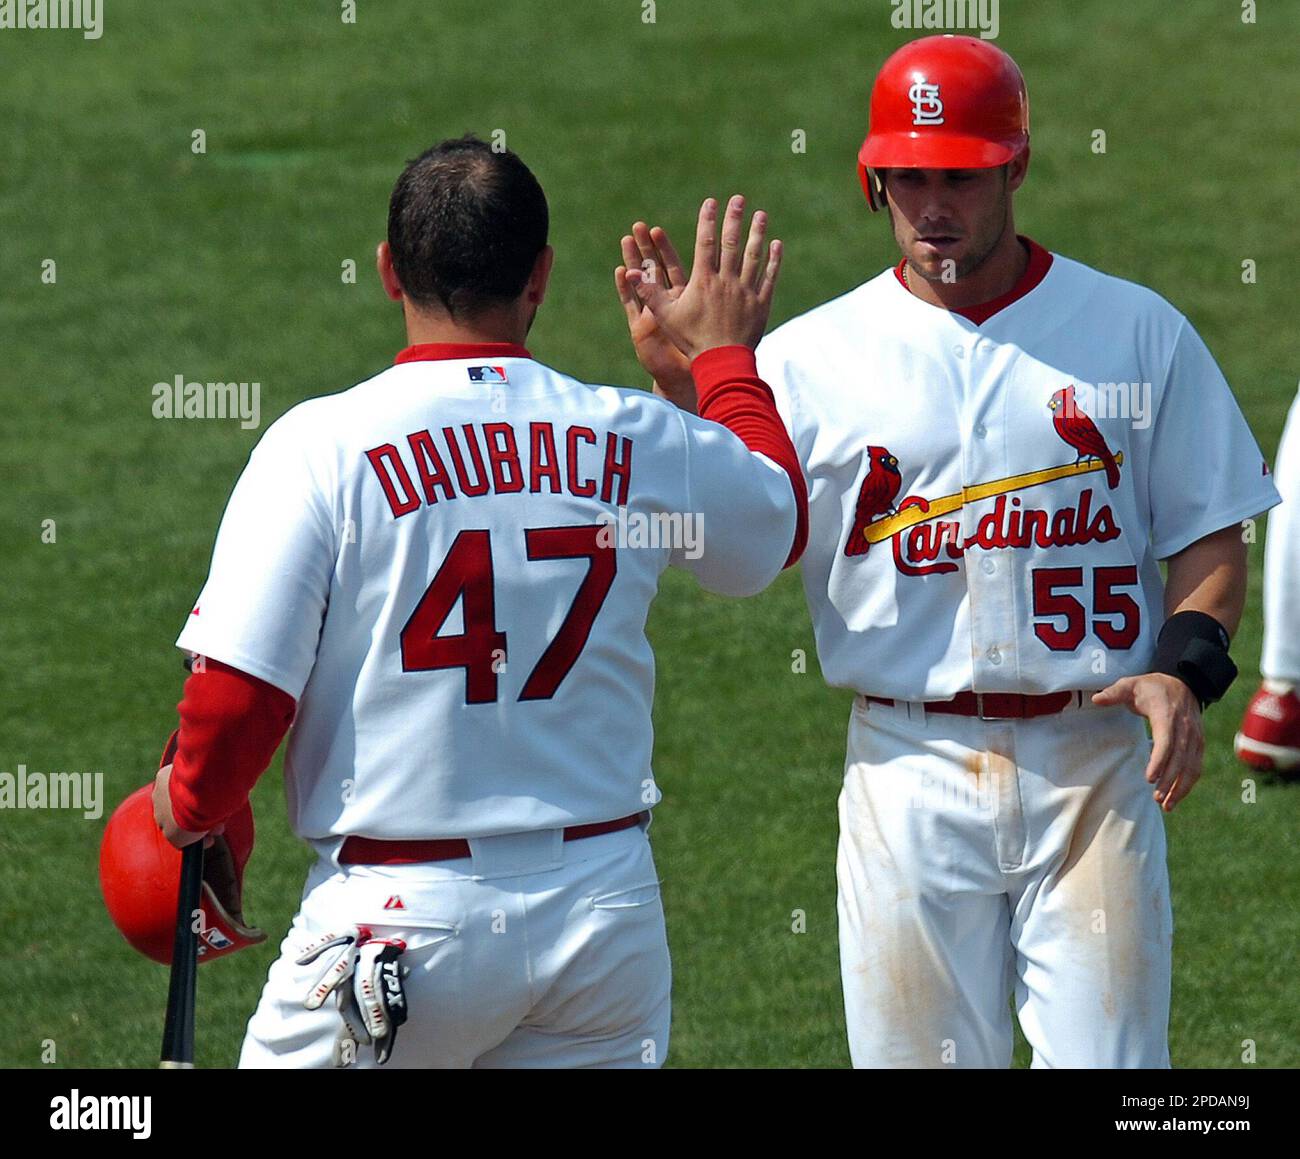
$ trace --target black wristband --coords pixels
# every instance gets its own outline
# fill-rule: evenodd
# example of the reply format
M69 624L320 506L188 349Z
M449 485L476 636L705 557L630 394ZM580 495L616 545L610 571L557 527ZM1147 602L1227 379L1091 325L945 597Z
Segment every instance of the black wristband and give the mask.
M1189 610L1177 613L1166 621L1158 637L1153 671L1167 674L1182 680L1198 699L1203 709L1222 698L1239 673L1228 653L1229 634L1215 618L1203 612Z

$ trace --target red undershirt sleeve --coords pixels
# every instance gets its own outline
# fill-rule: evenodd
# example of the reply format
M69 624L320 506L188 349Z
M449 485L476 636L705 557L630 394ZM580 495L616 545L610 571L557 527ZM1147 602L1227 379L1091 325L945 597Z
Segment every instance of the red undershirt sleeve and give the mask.
M738 345L713 348L698 355L691 363L691 371L696 384L700 417L723 425L737 435L751 452L762 454L782 468L789 478L796 502L796 527L792 548L783 567L791 567L803 553L808 537L808 499L806 482L794 447L777 411L771 390L758 374L754 352L747 347Z
M170 782L170 799L176 824L191 832L206 832L227 819L242 806L260 776L269 765L296 712L296 701L279 688L227 665L206 658L203 671L194 671L185 683Z

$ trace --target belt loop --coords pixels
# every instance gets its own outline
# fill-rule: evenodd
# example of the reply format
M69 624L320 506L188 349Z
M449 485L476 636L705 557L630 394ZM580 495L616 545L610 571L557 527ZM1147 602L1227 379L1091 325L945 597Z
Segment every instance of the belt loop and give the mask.
M927 718L927 713L924 703L919 701L908 701L906 704L906 711L909 722L917 724L921 726L925 726Z
M317 855L322 861L327 863L336 871L342 871L346 872L349 867L342 864L339 859L346 838L339 836L332 836L327 838L314 840L310 842Z

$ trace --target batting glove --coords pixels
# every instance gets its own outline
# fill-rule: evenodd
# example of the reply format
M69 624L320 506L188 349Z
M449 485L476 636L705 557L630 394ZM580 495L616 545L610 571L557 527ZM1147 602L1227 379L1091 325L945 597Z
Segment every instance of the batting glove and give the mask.
M322 967L303 1004L309 1010L319 1009L332 993L344 1025L336 1051L336 1065L345 1066L354 1061L356 1043L373 1043L377 1063L381 1065L391 1057L398 1028L408 1019L403 980L408 971L399 960L407 945L400 939L375 938L367 927L355 927L340 935L328 934L309 945L296 963L305 967L322 958Z

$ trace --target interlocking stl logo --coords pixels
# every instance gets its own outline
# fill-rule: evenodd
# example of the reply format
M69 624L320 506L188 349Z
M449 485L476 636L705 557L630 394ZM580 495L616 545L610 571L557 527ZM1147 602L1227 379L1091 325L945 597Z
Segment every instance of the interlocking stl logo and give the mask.
M908 89L908 96L913 105L913 125L939 125L944 123L943 104L940 95L939 85L917 81Z

